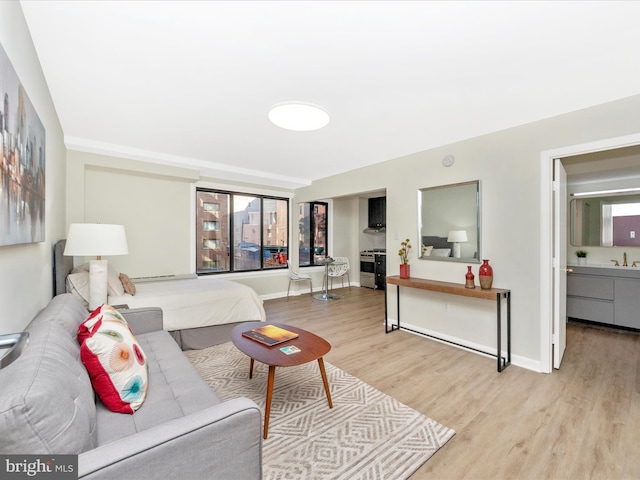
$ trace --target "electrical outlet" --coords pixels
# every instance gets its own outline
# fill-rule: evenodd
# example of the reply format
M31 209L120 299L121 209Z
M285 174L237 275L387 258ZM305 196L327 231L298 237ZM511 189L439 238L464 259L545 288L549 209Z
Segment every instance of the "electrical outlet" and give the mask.
M635 239L635 231L630 231L630 237L631 239Z

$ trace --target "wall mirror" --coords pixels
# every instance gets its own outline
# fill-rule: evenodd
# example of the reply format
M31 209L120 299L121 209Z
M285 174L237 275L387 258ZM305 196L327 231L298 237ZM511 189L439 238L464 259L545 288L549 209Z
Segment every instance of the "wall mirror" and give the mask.
M427 188L418 190L418 234L421 244L417 252L419 259L471 263L480 263L480 181L472 181L463 183Z
M570 243L574 246L600 246L604 247L623 246L640 246L640 194L583 197L572 199L570 203Z

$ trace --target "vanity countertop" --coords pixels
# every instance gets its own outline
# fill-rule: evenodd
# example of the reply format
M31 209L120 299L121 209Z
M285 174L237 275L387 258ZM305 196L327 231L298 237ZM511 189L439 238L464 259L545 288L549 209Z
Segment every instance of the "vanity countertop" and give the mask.
M640 278L640 267L622 266L615 266L611 264L575 265L569 265L568 263L567 267L571 268L574 274L595 275L631 278Z

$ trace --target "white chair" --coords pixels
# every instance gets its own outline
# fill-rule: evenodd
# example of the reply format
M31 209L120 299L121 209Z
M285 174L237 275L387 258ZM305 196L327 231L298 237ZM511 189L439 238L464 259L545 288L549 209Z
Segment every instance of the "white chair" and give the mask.
M307 274L302 274L294 270L291 264L290 260L287 260L287 264L289 276L289 281L287 293L287 300L289 296L290 287L292 282L309 281L310 287L310 293L313 293L311 277Z
M342 288L344 288L344 277L346 274L348 281L348 285L350 289L350 281L349 274L350 266L349 261L347 257L334 257L335 264L330 264L328 268L328 276L331 280L330 284L332 289L333 278L341 278L342 282Z

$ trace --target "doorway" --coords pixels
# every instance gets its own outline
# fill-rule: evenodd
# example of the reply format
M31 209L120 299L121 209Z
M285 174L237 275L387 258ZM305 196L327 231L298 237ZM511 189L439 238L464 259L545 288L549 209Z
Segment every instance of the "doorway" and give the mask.
M559 297L554 276L555 269L564 268L554 260L553 247L559 233L554 228L553 222L554 218L553 169L554 159L598 152L640 145L640 133L631 135L602 140L541 152L541 191L540 260L540 291L541 295L540 316L540 370L545 373L552 373L553 366L554 325L558 326L559 320L556 313L559 309L554 307L554 302L566 302L566 297ZM566 202L566 198L562 199L557 200Z

